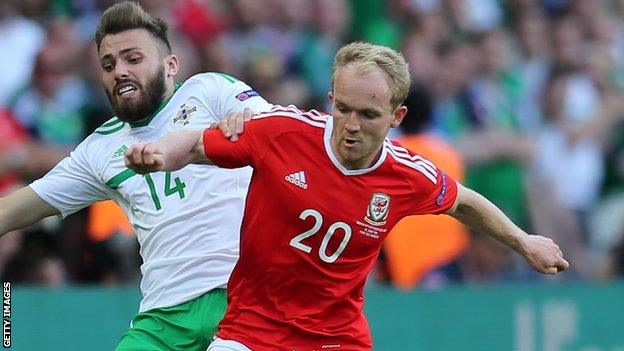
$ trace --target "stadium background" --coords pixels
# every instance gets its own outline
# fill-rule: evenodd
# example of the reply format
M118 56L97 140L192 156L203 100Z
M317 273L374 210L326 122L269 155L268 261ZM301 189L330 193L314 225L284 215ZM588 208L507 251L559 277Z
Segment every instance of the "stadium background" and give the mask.
M388 45L403 52L411 66L413 88L407 103L411 110L402 129L392 135L435 161L464 182L489 197L527 231L554 237L572 263L572 269L555 277L542 277L530 271L519 257L479 233L469 232L451 220L425 217L402 222L389 239L367 286L367 311L378 350L562 350L609 351L624 350L624 108L624 1L544 0L141 0L146 10L166 19L172 28L171 41L182 65L178 82L199 71L221 71L244 80L271 102L326 110L332 56L342 44L358 39ZM5 194L41 176L82 139L112 115L99 80L99 66L92 38L99 15L113 0L1 0L0 5L0 161L0 194ZM113 206L104 203L84 210L63 221L53 218L0 239L0 275L13 284L12 341L14 350L111 350L138 307L140 258L132 230Z

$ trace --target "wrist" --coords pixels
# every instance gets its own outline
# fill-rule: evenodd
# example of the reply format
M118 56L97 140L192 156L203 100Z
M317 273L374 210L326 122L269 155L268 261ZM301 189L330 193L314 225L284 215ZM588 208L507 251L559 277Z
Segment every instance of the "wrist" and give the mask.
M528 234L523 232L519 232L515 237L513 249L521 255L523 256L527 256L529 251L529 247L528 242L529 236Z

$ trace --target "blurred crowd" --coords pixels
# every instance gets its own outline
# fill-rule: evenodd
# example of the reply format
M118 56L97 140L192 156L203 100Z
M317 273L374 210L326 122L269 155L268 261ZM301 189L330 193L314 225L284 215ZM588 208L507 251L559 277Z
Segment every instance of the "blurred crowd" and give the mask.
M407 103L410 111L401 128L391 135L441 164L449 164L456 177L494 202L526 231L549 236L559 243L574 268L556 280L610 280L624 277L624 101L624 1L609 0L143 0L142 7L170 23L172 45L181 62L179 82L196 73L206 71L225 72L247 82L271 102L327 111L333 54L346 42L361 40L387 45L402 52L410 65L413 83ZM0 5L0 51L6 56L0 71L0 196L41 176L112 114L100 80L100 68L93 37L99 16L114 0L1 0ZM0 239L0 275L16 283L54 285L84 283L124 284L138 282L140 259L132 230L106 202L64 219L53 218ZM400 232L384 248L374 278L404 288L461 283L540 280L515 254L483 235L460 228L426 230L426 225L411 226L405 240ZM399 252L406 247L430 257L415 274L404 268L415 256ZM442 245L439 255L433 249Z

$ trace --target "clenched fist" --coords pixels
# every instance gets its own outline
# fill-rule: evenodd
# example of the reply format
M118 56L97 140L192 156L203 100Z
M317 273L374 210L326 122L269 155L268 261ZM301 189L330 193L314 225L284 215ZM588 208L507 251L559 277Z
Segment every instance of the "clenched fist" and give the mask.
M160 149L157 143L142 143L140 142L130 147L125 153L124 158L126 166L140 174L145 174L162 170L164 164L163 153Z
M537 235L529 235L524 237L521 253L532 268L541 273L546 274L554 274L563 271L569 267L569 263L564 258L561 249L549 238Z

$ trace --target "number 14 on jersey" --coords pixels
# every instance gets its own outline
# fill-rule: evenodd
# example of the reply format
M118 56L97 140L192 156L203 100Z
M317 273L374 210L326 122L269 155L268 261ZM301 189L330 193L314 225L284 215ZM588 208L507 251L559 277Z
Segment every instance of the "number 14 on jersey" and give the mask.
M178 176L174 180L175 187L171 185L171 172L166 172L165 175L164 195L167 197L177 193L180 199L185 199L185 190L186 185ZM156 209L161 211L162 207L156 186L156 185L153 179L150 174L146 174L142 177L144 177L149 187L152 199Z

